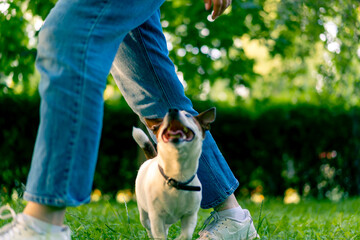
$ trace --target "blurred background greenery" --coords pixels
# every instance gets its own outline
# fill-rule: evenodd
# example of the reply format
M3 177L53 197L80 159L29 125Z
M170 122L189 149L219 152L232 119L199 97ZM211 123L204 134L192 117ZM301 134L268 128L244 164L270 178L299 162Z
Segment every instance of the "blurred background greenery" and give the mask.
M211 130L241 185L237 194L244 197L261 195L283 196L286 189L293 189L304 197L328 198L334 200L360 194L360 127L359 123L360 61L360 8L357 0L233 0L232 6L215 23L208 20L209 12L205 11L202 0L174 0L165 2L161 9L162 24L172 59L188 96L193 100L195 108L200 110L216 105L219 117ZM14 189L22 190L28 172L39 119L38 114L39 100L37 86L40 78L34 67L36 53L37 35L46 16L57 1L33 0L0 0L0 174L0 191L10 193ZM132 126L138 123L137 117L129 109L113 81L110 75L104 95L105 109L103 133L94 186L104 192L114 193L119 189L132 189L139 161L135 142L129 141Z

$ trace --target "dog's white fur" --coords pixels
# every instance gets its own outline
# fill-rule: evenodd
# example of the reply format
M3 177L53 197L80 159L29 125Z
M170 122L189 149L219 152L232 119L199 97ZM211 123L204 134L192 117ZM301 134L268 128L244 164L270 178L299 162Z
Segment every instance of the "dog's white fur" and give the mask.
M175 143L171 141L164 141L163 137L163 133L168 126L168 122L169 114L167 114L156 132L157 134L157 146L158 154L155 158L147 160L141 166L136 179L136 194L141 223L147 230L149 237L157 239L166 239L169 227L181 218L181 234L177 239L191 239L197 222L197 213L200 207L201 195L201 191L188 191L180 190L168 185L159 170L158 165L162 167L167 176L180 182L185 182L197 173L199 158L201 154L204 131L197 119L193 117L185 111L179 111L179 121L194 133L194 135L191 141L182 140ZM142 130L137 129L133 132L133 136L140 146L144 146L144 141L150 141ZM188 186L202 186L196 175Z
M148 137L141 129L134 127L133 128L132 135L136 142L141 148L145 148L145 143L150 142L150 141Z

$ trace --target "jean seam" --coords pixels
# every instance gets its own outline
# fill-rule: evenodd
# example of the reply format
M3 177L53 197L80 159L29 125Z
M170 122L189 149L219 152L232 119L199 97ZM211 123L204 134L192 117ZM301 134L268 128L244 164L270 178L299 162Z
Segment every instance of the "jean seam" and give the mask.
M208 166L207 167L207 168L212 170L211 172L212 173L207 176L211 175L213 181L216 181L216 185L215 183L214 186L219 186L220 184L219 180L215 177L214 177L215 175L213 170L209 163L207 162L209 161L205 161L206 159L202 154L201 156L202 160L201 161ZM227 193L222 189L224 188L217 188L221 191L221 195L223 195Z
M211 176L212 181L217 183L213 185L216 186L222 186L221 188L217 188L219 193L221 193L218 197L218 198L211 202L205 205L202 205L202 208L210 208L216 206L221 203L235 191L239 185L238 181L236 179L234 183L233 183L223 186L216 176L216 173L215 175L214 170L209 163L203 155L201 155L200 160L203 164L206 164L207 168L207 169L211 169L211 173L207 175L209 176L207 177ZM210 145L209 146L209 147L214 148L214 146Z
M224 195L221 195L220 197L213 201L205 205L201 204L201 208L206 209L213 208L217 206L226 200L229 196L235 192L235 191L239 186L239 182L237 181L235 181Z
M135 29L138 32L139 36L140 42L144 50L145 54L145 59L150 68L154 74L158 87L166 100L167 105L171 108L173 108L173 106L166 93L165 89L160 80L158 76L152 63L146 46L142 36L140 28L139 27Z
M94 33L94 30L103 16L105 11L109 7L108 0L103 1L104 4L98 15L92 19L92 24L91 24L87 35L83 43L84 46L81 51L82 59L81 63L81 67L82 71L79 75L76 88L77 92L76 92L79 98L75 98L74 103L75 104L74 111L75 115L73 120L74 126L72 133L74 137L70 139L69 143L71 151L70 150L71 154L68 160L72 166L75 160L74 158L79 140L80 135L79 133L81 126L82 120L82 116L84 101L84 91L86 83L87 67L87 60L89 47L89 43L93 33ZM70 167L67 172L69 174L65 177L67 180L66 186L67 185L66 189L69 189L70 182L68 177L72 175L72 168ZM68 192L65 193L68 194Z

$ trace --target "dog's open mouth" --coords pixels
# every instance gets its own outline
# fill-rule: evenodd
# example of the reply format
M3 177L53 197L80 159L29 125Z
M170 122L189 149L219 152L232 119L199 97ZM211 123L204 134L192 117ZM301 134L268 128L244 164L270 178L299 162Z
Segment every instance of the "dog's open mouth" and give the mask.
M162 137L164 142L172 142L176 143L184 141L190 141L194 138L194 134L192 130L183 125L179 120L171 120L169 124L164 131L163 130Z

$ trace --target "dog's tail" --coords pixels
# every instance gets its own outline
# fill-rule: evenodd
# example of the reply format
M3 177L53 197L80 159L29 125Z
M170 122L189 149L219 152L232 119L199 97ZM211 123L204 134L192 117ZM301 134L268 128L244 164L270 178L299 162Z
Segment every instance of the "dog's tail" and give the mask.
M143 150L147 159L151 159L157 156L157 152L155 148L144 131L139 128L133 127L132 135L134 139L137 143Z

